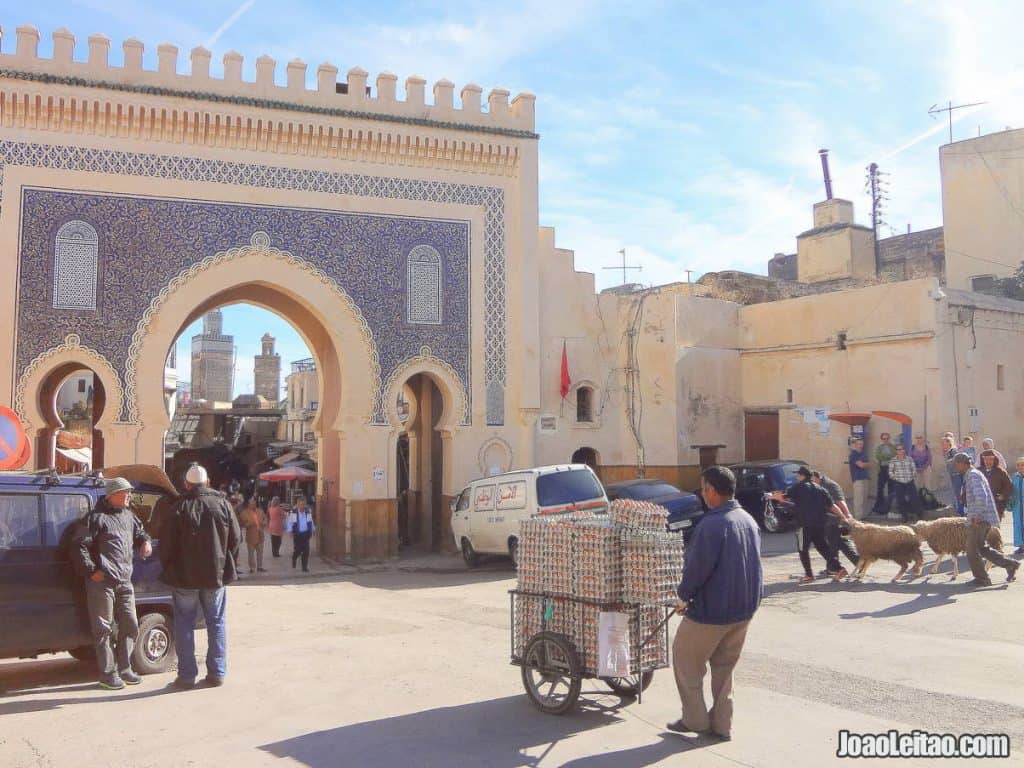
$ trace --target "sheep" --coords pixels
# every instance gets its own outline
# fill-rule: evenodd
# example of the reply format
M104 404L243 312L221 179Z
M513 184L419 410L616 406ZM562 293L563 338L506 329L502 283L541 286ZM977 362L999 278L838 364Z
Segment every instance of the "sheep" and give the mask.
M843 522L847 526L861 558L851 577L859 580L864 576L867 570L878 559L891 560L901 565L901 569L891 581L895 582L906 573L911 562L915 564L913 576L920 576L923 566L923 556L918 539L913 529L908 526L884 526L866 523L849 517Z
M967 527L967 519L962 517L945 517L934 520L917 522L912 526L919 540L926 543L937 556L931 574L937 573L939 565L946 556L950 556L952 560L952 581L959 577L958 555L966 551ZM992 526L987 535L987 544L997 550L1002 552L1003 542L1000 530L997 526ZM992 563L986 560L985 565L986 571L992 567Z

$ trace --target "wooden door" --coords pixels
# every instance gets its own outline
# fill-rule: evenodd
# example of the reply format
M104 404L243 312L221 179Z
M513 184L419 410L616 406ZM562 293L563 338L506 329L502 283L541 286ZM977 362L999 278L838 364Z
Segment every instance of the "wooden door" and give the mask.
M779 413L775 412L749 412L745 414L745 459L749 461L772 460L779 458Z

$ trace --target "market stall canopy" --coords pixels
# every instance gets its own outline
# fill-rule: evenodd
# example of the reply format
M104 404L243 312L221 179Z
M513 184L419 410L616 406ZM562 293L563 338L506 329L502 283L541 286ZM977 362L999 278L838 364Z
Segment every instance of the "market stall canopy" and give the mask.
M91 448L87 447L75 448L66 448L56 447L57 452L64 456L75 463L91 466L92 460L92 455Z
M101 468L100 472L104 478L122 477L134 483L144 484L162 489L170 495L176 497L180 494L163 470L155 466L146 464L133 464Z
M901 424L906 425L912 424L912 419L905 414L899 412L879 411L872 411L873 415L893 420Z
M831 420L846 424L850 426L861 426L867 423L871 419L872 413L854 412L850 413L836 413L830 414L828 418Z
M284 467L259 474L259 479L263 480L280 482L312 480L316 478L317 472L299 467L291 466L293 467Z
M273 463L279 466L283 466L293 461L299 457L299 453L291 451L283 454L273 459Z

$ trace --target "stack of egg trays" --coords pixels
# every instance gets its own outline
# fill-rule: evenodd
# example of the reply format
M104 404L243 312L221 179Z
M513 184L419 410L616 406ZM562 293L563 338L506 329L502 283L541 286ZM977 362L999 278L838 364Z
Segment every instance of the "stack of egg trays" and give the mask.
M606 602L619 602L622 598L622 568L620 536L618 527L607 519L579 520L573 527L572 557L573 585L573 594L581 599Z
M579 613L578 604L569 598L516 594L514 601L514 644L513 653L516 658L522 659L529 641L540 632L547 631L564 635L575 643L578 632ZM549 618L545 622L545 612L549 612Z
M621 535L623 586L623 600L633 603L654 604L664 604L675 599L677 586L682 576L684 544L681 536L663 531L657 532L650 531L642 532L623 529Z

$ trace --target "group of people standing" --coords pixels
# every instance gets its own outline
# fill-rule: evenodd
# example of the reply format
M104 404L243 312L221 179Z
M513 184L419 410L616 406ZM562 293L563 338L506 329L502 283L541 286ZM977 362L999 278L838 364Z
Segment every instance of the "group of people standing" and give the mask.
M308 572L310 544L315 528L312 511L308 506L304 495L295 496L294 506L291 510L285 509L277 495L271 498L265 509L261 507L256 496L251 496L246 500L236 494L231 499L240 527L244 533L249 573L264 572L263 561L266 536L270 535L272 557L280 557L281 544L286 531L292 533L293 540L292 565L294 569L301 558L303 572ZM246 573L239 570L240 575Z
M226 673L226 586L237 579L240 544L244 533L250 572L264 571L261 560L266 530L270 533L273 557L279 557L283 533L290 531L293 537L292 565L301 559L304 572L308 570L309 546L316 524L303 496L297 496L292 510L285 510L275 496L264 511L254 496L244 502L211 488L206 470L194 463L184 475L185 490L161 525L158 556L162 566L161 581L171 588L178 667L177 677L170 687L184 691L199 685L194 636L197 617L201 610L207 631L206 675L201 684L214 687L223 685ZM139 633L132 581L134 550L146 559L154 553L149 537L130 505L132 485L122 477L105 480L104 496L77 527L71 541L71 557L76 570L85 582L88 607L100 674L99 686L115 691L141 682L141 677L132 670L131 655Z
M933 462L932 453L923 436L918 435L908 452L904 445L892 443L891 433L882 432L872 460L868 458L863 439L852 440L849 458L850 472L854 490L854 507L851 514L857 519L863 519L866 513L869 483L869 468L873 463L878 466L876 498L872 514L898 518L908 523L921 516L922 503L919 489L928 488ZM894 500L898 503L899 512L894 512L892 508Z

